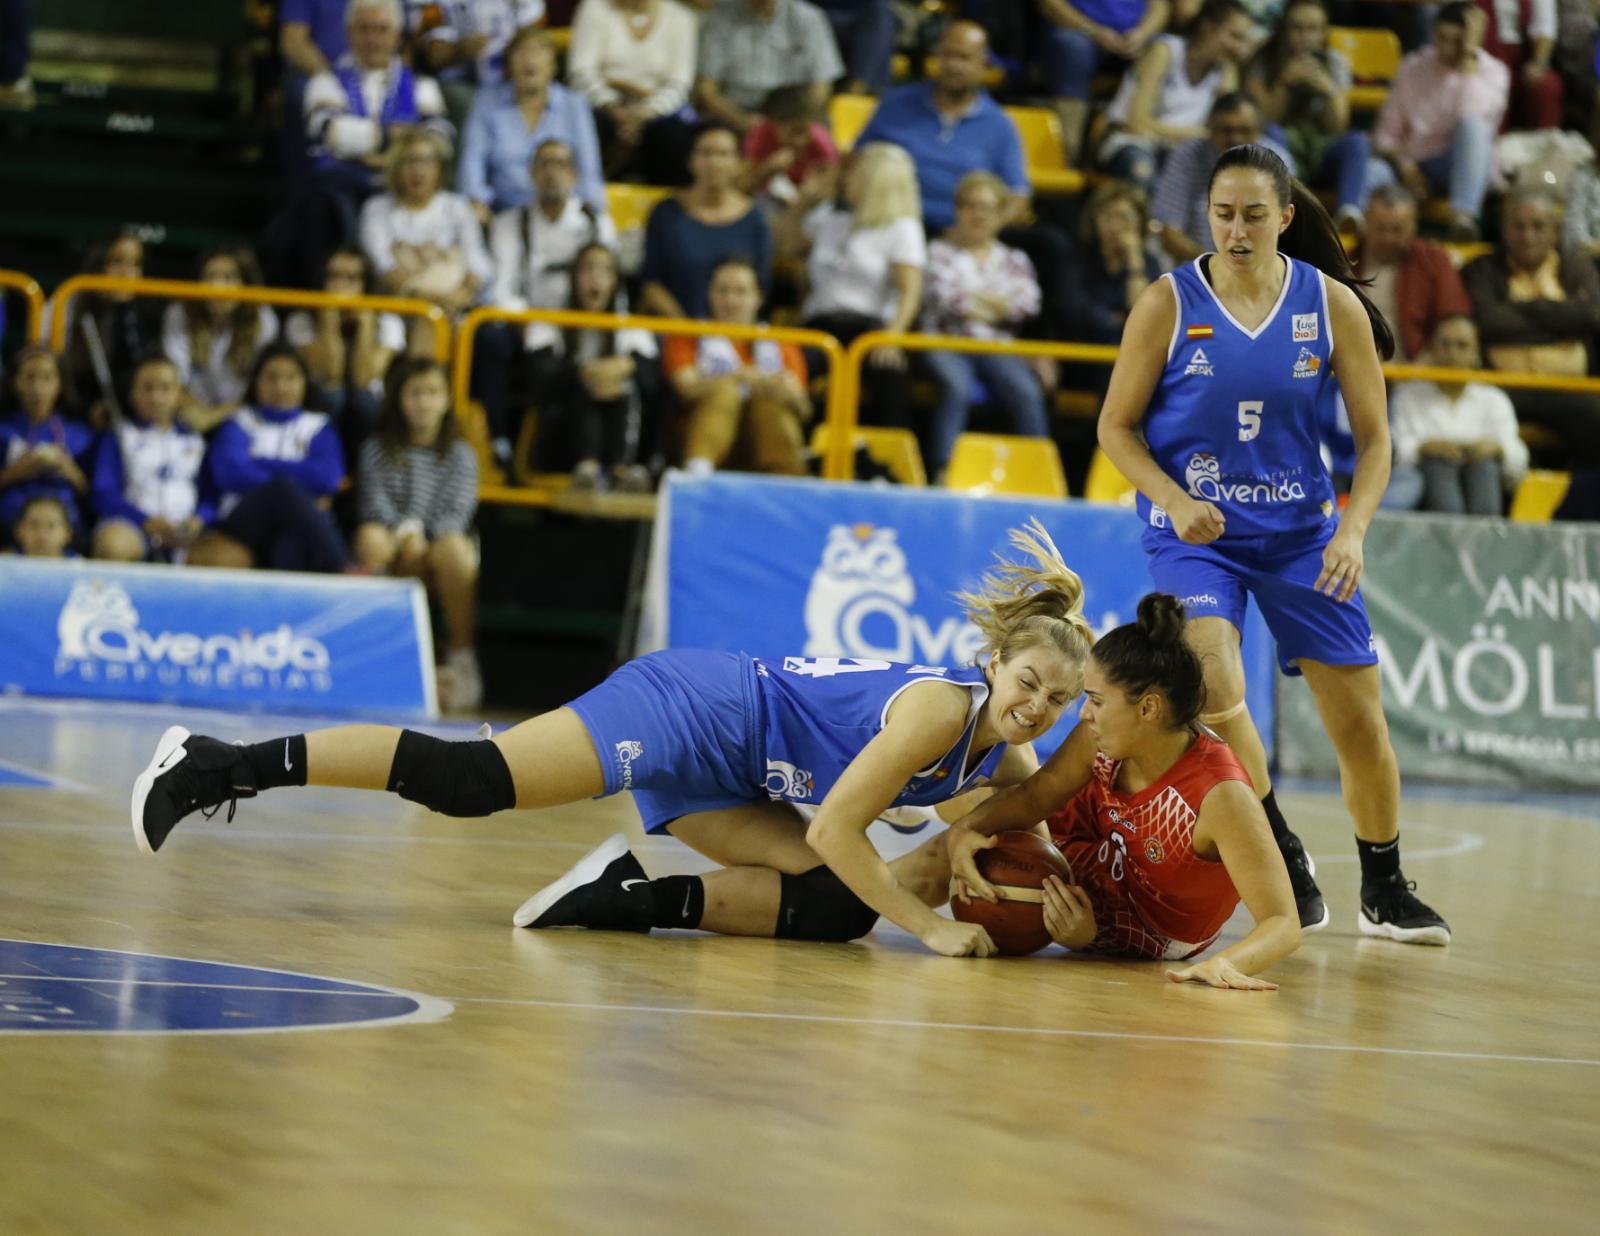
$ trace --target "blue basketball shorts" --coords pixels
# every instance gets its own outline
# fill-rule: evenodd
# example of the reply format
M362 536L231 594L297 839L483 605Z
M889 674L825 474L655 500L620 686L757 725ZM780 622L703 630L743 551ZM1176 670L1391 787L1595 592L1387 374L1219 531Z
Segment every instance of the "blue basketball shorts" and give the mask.
M605 773L605 795L631 790L647 833L659 833L679 817L765 799L761 710L752 660L743 655L693 650L669 650L646 655L621 666L599 685L567 704L585 724Z
M1253 597L1275 639L1279 666L1286 675L1299 675L1298 661L1302 658L1334 665L1376 665L1375 638L1359 591L1343 603L1315 590L1325 547L1338 528L1334 518L1308 534L1243 538L1205 545L1185 544L1168 529L1146 528L1142 538L1156 590L1176 595L1183 603L1188 618L1223 617L1243 632L1247 601Z

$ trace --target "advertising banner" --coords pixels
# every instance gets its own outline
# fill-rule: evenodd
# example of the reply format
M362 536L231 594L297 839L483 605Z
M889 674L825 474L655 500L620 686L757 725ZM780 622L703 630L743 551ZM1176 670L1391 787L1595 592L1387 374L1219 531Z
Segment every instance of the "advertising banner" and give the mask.
M0 690L31 694L158 702L244 710L345 712L425 719L436 715L432 643L425 592L419 582L302 574L121 565L2 556L0 560Z
M1600 526L1576 524L1523 525L1500 520L1396 514L1376 520L1367 539L1363 592L1375 628L1387 717L1403 776L1479 784L1549 790L1600 789ZM1280 763L1284 771L1331 776L1337 771L1332 750L1304 683L1285 683L1280 695Z
M1138 600L1151 586L1139 540L1142 524L1129 509L1072 501L974 498L938 489L838 485L826 482L720 474L704 478L671 477L658 518L644 628L644 647L689 647L811 657L856 657L938 665L971 663L982 636L964 617L952 594L975 587L998 551L1010 554L1006 532L1037 515L1086 587L1086 615L1099 631L1133 619ZM1252 608L1244 647L1252 711L1270 746L1275 670L1271 640ZM1046 755L1060 743L1077 711L1075 704L1062 724L1035 745Z

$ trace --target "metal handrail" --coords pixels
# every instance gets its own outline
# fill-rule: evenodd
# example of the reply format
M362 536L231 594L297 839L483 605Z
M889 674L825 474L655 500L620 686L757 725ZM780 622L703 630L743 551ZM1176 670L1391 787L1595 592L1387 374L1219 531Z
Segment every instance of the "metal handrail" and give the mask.
M43 290L35 279L23 272L10 270L0 270L0 288L8 288L17 292L26 300L28 308L27 313L26 339L30 344L40 340L45 302Z

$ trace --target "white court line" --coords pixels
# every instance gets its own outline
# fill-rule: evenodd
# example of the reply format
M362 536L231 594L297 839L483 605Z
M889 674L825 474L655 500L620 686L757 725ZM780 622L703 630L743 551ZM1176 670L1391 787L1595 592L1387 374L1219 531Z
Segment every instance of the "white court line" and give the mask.
M1600 1067L1600 1059L1570 1058L1372 1046L1126 1032L870 1018L809 1014L466 996L446 997L454 1004L496 1004L569 1010L655 1014L928 1030L944 1030L1052 1037L1249 1047L1418 1057L1493 1063L1526 1063Z
M307 988L146 979L125 977L107 978L93 978L34 973L0 974L0 980L39 981L90 984L113 984L127 986L221 990L256 991L283 994L299 994L416 999L414 995L380 987L354 991L311 987Z
M89 794L99 793L100 791L84 784L43 769L6 759L0 758L0 766L18 773L44 780L49 784L45 787L7 787L11 788L36 788L57 789Z
M1402 855L1405 862L1445 857L1472 852L1484 847L1486 840L1483 836L1435 824L1401 821L1401 831L1411 836L1418 832L1453 835L1458 839L1449 845L1418 849L1404 848ZM1341 804L1309 802L1295 805L1295 812L1319 815L1325 818L1349 818ZM1316 863L1355 863L1359 861L1359 854L1340 853L1328 854L1310 851Z

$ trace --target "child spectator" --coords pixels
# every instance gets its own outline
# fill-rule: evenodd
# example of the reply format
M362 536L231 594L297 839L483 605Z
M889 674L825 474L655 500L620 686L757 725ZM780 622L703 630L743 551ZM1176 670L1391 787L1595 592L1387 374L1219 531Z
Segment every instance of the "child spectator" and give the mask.
M130 397L131 413L102 436L93 471L92 501L99 520L94 531L92 553L97 558L121 561L144 561L154 553L168 557L185 552L216 512L216 504L203 475L205 444L203 437L178 420L182 389L176 365L166 357L158 356L145 360L134 372Z
M278 324L274 312L263 304L225 300L191 300L170 304L163 319L163 350L177 368L187 395L182 413L187 424L201 432L209 432L231 415L245 398L247 382L259 350L277 338ZM263 278L255 256L245 248L212 251L201 260L198 281L215 287L260 286Z
M68 510L58 498L47 495L35 495L25 503L13 529L16 552L24 556L40 558L64 558L77 556L69 548L73 532Z
M840 156L809 87L788 85L771 91L762 105L763 117L746 132L743 144L745 166L739 177L740 190L777 205L791 204L811 181L807 196L816 202L834 197Z
M66 418L58 408L62 385L60 366L54 354L40 344L22 348L15 358L13 387L20 409L0 422L0 527L13 525L30 499L39 495L57 498L74 529L78 526L79 498L86 494L95 434L82 422Z
M471 709L482 701L482 679L474 651L475 597L479 566L477 550L469 534L477 503L478 472L475 452L460 436L451 405L447 372L436 360L408 359L396 366L376 433L362 447L358 465L357 499L360 523L355 537L356 560L369 570L422 579L444 610L449 653L439 675L442 700L449 709Z
M224 422L215 435L208 459L211 480L219 493L220 518L197 539L188 557L192 565L334 572L344 569L349 561L347 549L327 510L344 477L344 460L337 432L327 415L305 408L310 376L304 361L288 344L273 344L261 354L249 386L250 403Z

